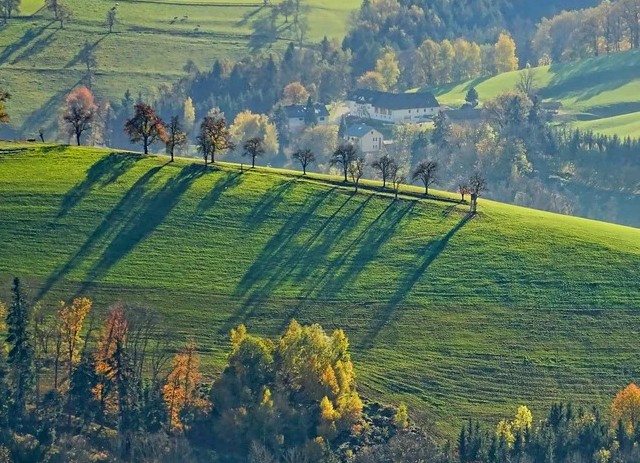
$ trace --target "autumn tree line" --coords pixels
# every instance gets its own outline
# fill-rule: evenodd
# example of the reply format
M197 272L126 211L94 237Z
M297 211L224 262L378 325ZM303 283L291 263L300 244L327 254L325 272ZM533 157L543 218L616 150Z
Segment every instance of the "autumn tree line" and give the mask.
M543 419L535 419L527 406L520 406L512 419L501 420L494 428L469 419L455 440L442 442L412 422L404 403L395 408L364 401L359 394L348 339L341 329L328 334L317 324L304 326L292 320L276 341L249 333L243 324L230 331L229 350L222 371L213 378L203 375L198 345L189 339L180 347L172 343L158 314L149 309L117 302L97 317L91 299L80 297L60 302L55 310L47 310L40 304L30 303L20 279L13 280L9 305L0 304L0 331L3 340L0 355L0 462L184 462L314 463L412 463L420 461L439 463L617 463L636 462L640 455L640 389L634 383L617 393L609 410L555 403Z

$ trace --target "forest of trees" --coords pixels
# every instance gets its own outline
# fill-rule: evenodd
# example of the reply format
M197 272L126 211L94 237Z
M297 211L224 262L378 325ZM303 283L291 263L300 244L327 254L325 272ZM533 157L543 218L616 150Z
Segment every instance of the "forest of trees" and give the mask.
M3 339L0 351L0 461L4 463L67 462L134 462L367 463L512 463L632 463L640 457L640 389L633 383L618 393L608 410L554 404L545 418L535 419L527 406L520 406L513 419L503 419L494 426L469 419L456 440L445 441L431 437L434 430L424 430L412 423L406 405L393 408L365 401L359 395L348 339L341 329L328 334L318 325L303 326L293 320L276 340L250 334L242 324L230 332L230 348L222 372L211 378L201 368L197 344L189 338L180 346L172 342L157 312L118 301L97 316L91 299L80 297L58 303L57 311L32 302L18 277L13 282L9 304L0 304L0 333Z

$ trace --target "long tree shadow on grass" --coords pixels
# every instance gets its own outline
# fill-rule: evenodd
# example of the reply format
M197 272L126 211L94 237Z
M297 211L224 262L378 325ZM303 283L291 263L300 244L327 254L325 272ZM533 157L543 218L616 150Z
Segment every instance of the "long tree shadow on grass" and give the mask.
M234 326L245 317L247 309L254 306L264 300L271 293L272 289L267 289L259 283L270 277L273 272L281 271L279 264L283 252L292 244L292 240L300 231L314 216L316 211L335 189L334 188L315 195L309 195L304 202L295 213L291 213L289 217L276 233L270 238L236 287L233 295L244 300L242 305L219 331L224 334L229 328Z
M85 286L89 283L99 280L108 273L111 268L156 230L178 203L181 197L197 179L207 172L204 166L191 164L181 169L179 173L172 177L158 188L151 191L140 200L135 210L122 221L123 225L106 248L100 258L89 271L85 280Z
M450 240L473 218L473 214L466 213L457 224L444 235L427 243L424 247L417 255L423 257L417 260L413 269L402 278L396 291L389 301L372 319L373 320L368 334L363 339L365 348L371 347L382 330L385 327L400 305L406 298L420 278L424 275L427 270L446 248Z
M95 246L115 233L119 225L124 218L128 217L135 211L138 204L152 179L164 166L157 166L147 171L137 180L108 214L106 214L102 221L73 256L64 264L52 272L41 288L36 299L41 299L55 284L64 278L81 264L88 257Z
M122 175L128 171L137 161L141 159L140 155L129 153L124 154L120 153L111 153L97 160L87 171L85 179L78 183L68 191L62 199L57 218L64 216L75 206L96 186L104 187L116 181Z
M316 271L326 260L331 251L343 241L360 223L364 212L372 196L355 205L355 210L349 212L347 208L353 197L350 193L335 211L303 242L299 243L292 242L281 251L259 283L255 285L252 291L244 301L242 307L242 312L246 318L251 317L259 306L270 296L272 292L283 286L314 280ZM342 217L340 213L346 209L347 215Z
M229 189L237 186L241 183L242 177L240 173L231 173L217 180L212 189L203 197L198 205L196 214L200 215L213 207L217 202L225 191Z
M286 194L295 186L295 180L287 180L268 190L263 196L255 205L245 219L244 224L245 227L254 227L263 223L268 217L270 213L280 201L282 197Z

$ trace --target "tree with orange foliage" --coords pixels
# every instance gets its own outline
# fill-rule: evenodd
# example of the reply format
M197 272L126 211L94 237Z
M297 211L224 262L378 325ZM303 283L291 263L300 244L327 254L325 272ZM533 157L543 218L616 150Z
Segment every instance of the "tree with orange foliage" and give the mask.
M180 416L183 410L190 407L202 407L206 406L206 401L198 396L198 390L201 380L201 375L199 369L200 360L196 348L196 344L191 341L184 346L182 350L175 355L173 362L172 369L162 390L163 397L167 410L169 421L169 429L177 431L183 429L183 424Z
M69 126L69 132L74 135L78 146L81 144L81 136L83 132L90 129L98 108L92 93L86 86L80 86L68 94L65 100L62 118L65 123Z
M309 93L306 89L301 83L296 81L297 82L292 82L286 85L283 90L283 99L286 104L301 104L305 102L309 97Z
M0 123L8 123L9 121L9 116L6 110L5 106L6 102L10 99L10 95L8 92L4 91L0 88Z
M129 136L132 143L142 142L144 154L148 154L149 146L157 141L168 142L168 136L164 123L151 106L144 103L137 103L134 108L134 116L126 121L125 126L125 133Z
M640 387L633 383L631 383L624 389L618 392L612 403L611 412L612 422L615 427L621 421L629 435L634 434L634 427L640 420Z

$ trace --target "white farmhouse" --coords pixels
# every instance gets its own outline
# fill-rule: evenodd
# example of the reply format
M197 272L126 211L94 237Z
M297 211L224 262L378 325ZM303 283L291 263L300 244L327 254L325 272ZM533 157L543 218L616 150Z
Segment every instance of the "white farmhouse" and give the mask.
M307 109L306 105L297 104L284 106L284 110L288 121L289 129L293 131L303 129L305 126L305 116ZM326 125L329 121L329 113L327 110L325 105L318 103L314 103L314 109L318 125Z
M379 131L364 124L356 124L347 128L345 136L347 140L359 149L363 153L372 153L380 151L384 143L383 136Z
M398 94L364 89L360 89L351 93L347 99L347 104L352 115L395 124L424 122L440 112L440 104L431 92L402 93Z

